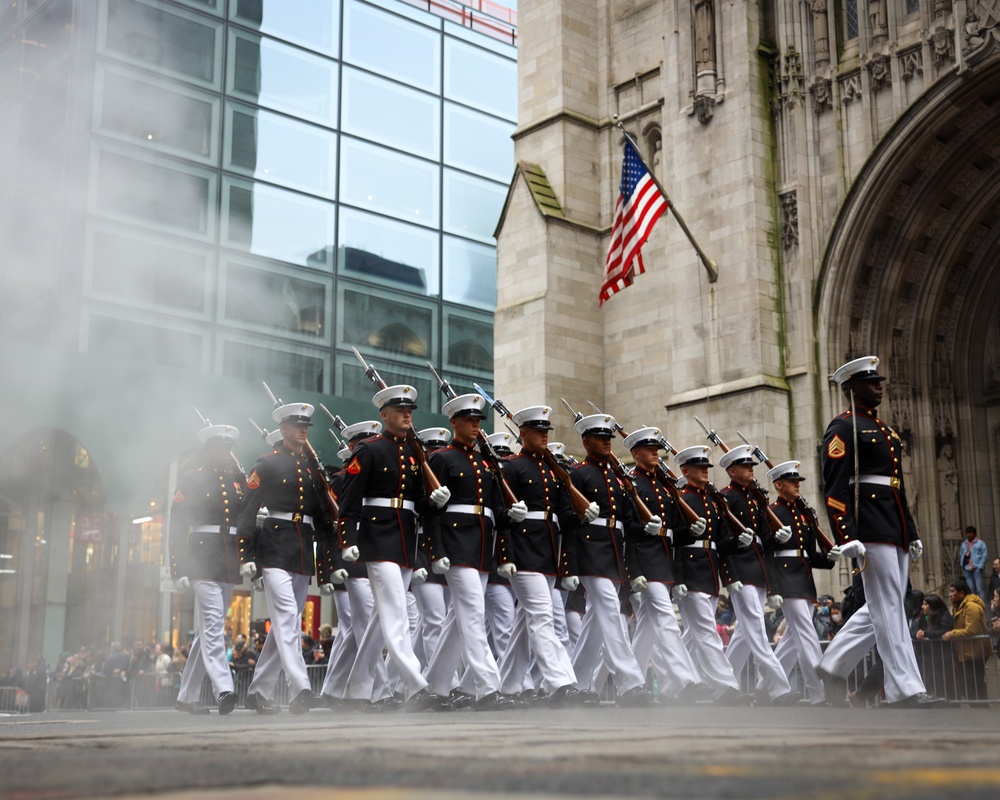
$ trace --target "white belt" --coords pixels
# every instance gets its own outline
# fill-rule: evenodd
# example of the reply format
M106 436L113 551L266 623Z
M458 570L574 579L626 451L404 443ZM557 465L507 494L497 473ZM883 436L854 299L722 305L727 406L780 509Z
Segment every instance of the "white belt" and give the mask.
M407 510L415 513L415 506L413 501L403 499L396 497L389 498L381 497L365 497L362 501L362 506L371 506Z
M683 545L684 549L708 549L715 550L717 549L715 541L701 541L703 542L692 543L694 544Z
M221 525L217 525L213 526L209 525L207 526L197 526L192 529L192 533L219 533L222 527ZM234 525L228 528L228 534L233 535L237 534L237 529Z
M609 519L598 517L588 524L604 527L612 527ZM623 530L623 524L621 520L615 520L613 526L619 530Z
M494 514L492 508L483 505L459 504L448 504L443 511L452 513L469 514L479 516L485 516L494 521Z
M267 515L270 518L296 522L302 522L309 525L312 525L314 519L309 515L301 514L297 512L272 512Z
M881 475L861 475L857 477L859 483L866 483L887 486L897 489L900 487L900 478ZM850 486L855 483L855 480L852 476L849 481Z
M560 524L557 516L552 511L529 511L524 518L528 520L551 521L557 529L560 529Z
M798 549L777 550L774 554L775 557L789 558L794 557L801 557L803 552Z

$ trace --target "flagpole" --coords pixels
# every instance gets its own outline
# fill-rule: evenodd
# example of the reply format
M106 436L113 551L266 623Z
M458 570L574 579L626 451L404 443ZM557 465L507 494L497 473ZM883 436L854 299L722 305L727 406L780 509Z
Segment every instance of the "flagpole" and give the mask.
M708 274L709 283L717 282L718 272L717 264L707 256L693 236L682 216L679 213L662 185L650 166L645 160L637 143L625 129L617 114L611 117L616 126L630 143L647 172L666 201L670 211L696 251Z

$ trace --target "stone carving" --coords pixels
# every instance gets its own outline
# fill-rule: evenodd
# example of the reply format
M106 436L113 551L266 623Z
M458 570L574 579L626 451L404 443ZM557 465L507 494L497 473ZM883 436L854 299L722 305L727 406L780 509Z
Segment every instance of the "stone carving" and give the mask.
M865 55L862 59L862 63L869 71L871 77L872 87L876 92L891 85L891 60L888 54L880 52L873 52Z
M780 65L775 94L772 104L773 109L777 114L783 109L793 110L803 97L804 79L800 55L792 44L783 58L780 59Z
M706 95L699 95L694 98L693 105L693 113L695 113L701 123L706 124L713 118L716 101L714 97Z
M797 193L794 189L779 195L782 212L782 233L784 250L788 250L799 244L799 231L797 205Z
M714 4L713 0L693 0L694 10L694 36L695 42L696 96L707 94L714 95L716 90L716 25Z
M855 99L859 99L862 97L861 80L860 72L855 72L841 79L841 102L846 104Z
M830 60L828 14L827 0L811 0L810 5L813 16L813 32L815 51L815 68L820 68L829 64Z
M868 6L869 10L869 18L871 25L872 44L879 45L887 41L888 31L886 21L886 4L885 0L869 0Z
M933 32L924 31L923 38L931 45L933 63L935 67L941 67L952 62L954 58L954 41L953 32L943 25L938 25Z
M959 476L954 451L954 440L952 436L948 435L939 440L935 465L935 472L939 485L939 517L941 534L946 537L953 536L961 537L961 531L959 493Z
M810 86L810 92L813 98L813 105L815 113L819 114L832 108L833 99L832 94L832 81L828 78L817 76Z
M963 53L968 53L976 49L984 44L985 40L982 34L984 29L981 25L981 18L973 11L967 14L963 22Z
M941 18L951 13L952 7L952 0L934 0L934 13L936 18Z
M984 388L991 393L1000 390L1000 325L995 317L988 330L985 345L983 361L984 369Z
M923 71L922 55L921 50L918 48L901 54L899 59L900 63L900 72L904 81L909 81L916 75L921 75Z

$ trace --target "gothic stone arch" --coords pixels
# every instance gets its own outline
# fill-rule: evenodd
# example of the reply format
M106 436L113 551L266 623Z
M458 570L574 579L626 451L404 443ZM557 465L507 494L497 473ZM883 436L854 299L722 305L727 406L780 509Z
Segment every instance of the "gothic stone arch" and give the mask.
M1000 189L1000 50L990 47L970 70L945 76L912 105L874 150L843 204L829 240L816 296L820 369L827 374L849 358L872 353L879 355L890 379L883 414L908 442L907 490L930 555L913 572L916 588L934 587L948 580L954 572L950 554L965 525L976 524L993 554L997 552L997 445L991 433L1000 421ZM830 414L842 406L839 390L830 385L824 396Z

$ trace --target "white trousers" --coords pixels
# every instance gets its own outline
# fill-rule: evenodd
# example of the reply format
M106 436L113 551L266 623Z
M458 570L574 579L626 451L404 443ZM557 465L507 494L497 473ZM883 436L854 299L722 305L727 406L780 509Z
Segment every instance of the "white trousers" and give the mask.
M258 692L265 700L273 701L280 672L283 668L291 700L303 690L311 688L302 652L301 637L301 616L308 593L310 576L293 573L277 568L263 568L262 572L265 594L271 617L271 627L256 665L248 693Z
M702 592L691 591L685 597L677 599L684 624L682 639L703 682L712 686L717 697L729 689L738 689L739 685L732 668L725 655L722 641L715 627L715 612L718 602L716 597Z
M411 591L417 603L420 615L420 636L422 640L425 665L429 664L431 658L437 647L443 628L448 608L447 591L446 586L428 581L418 586L411 587Z
M463 658L472 676L475 696L478 700L500 689L499 673L488 644L485 621L485 599L488 574L469 567L452 566L446 575L450 592L451 603L437 648L431 658L426 675L432 694L446 696L450 693L456 672Z
M606 577L582 576L580 580L586 588L587 610L584 616L581 630L572 659L572 666L578 681L578 688L584 691L593 691L602 689L593 684L598 665L602 660L614 677L616 688L619 694L645 685L645 676L632 652L619 600L617 585Z
M369 562L367 568L374 606L361 640L358 654L349 676L346 697L353 700L380 700L388 696L388 680L381 684L383 688L376 693L376 682L381 681L380 664L385 667L382 657L383 645L388 651L389 657L397 668L403 685L405 698L408 699L428 685L421 675L419 661L414 654L410 637L406 594L412 571L392 562Z
M764 622L763 609L766 598L766 588L747 584L741 592L731 592L730 600L736 613L735 632L725 652L735 675L740 676L752 652L759 675L767 687L769 696L772 700L790 692L791 688L786 674L769 643Z
M338 617L338 631L329 656L327 669L321 693L326 696L343 699L350 671L357 654L357 641L353 631L351 601L349 593L343 590L337 590L333 595Z
M557 587L557 579L553 579L554 585L551 593L553 612L553 619L556 635L567 651L571 652L572 648L570 640L565 608L565 592Z
M195 703L199 701L202 686L205 676L209 676L215 697L224 692L234 692L232 673L227 659L224 636L226 615L234 588L234 584L200 580L193 580L192 585L194 596L194 621L196 634L191 646L183 672L177 702Z
M575 611L565 611L565 616L567 631L567 636L570 646L568 649L570 653L574 652L582 631L583 615Z
M495 584L487 583L485 608L488 631L493 644L493 650L496 660L499 661L506 649L515 624L515 609L514 594L510 586L503 584Z
M425 662L422 656L423 650L419 635L420 614L413 593L406 591L407 629L412 649L423 671ZM388 686L391 694L405 694L405 683L399 670L391 659L386 658L385 666L388 677Z
M349 635L343 639L343 651L336 653L336 659L331 655L322 693L338 699L354 697L348 693L351 673L361 651L362 642L374 609L374 598L368 578L347 578L346 591L350 616ZM372 687L369 692L369 696L355 699L381 700L389 695L387 672L382 656L383 640L376 635L366 644L370 649L365 652L365 662L372 665ZM338 597L346 592L337 592Z
M828 646L819 666L836 677L846 678L875 643L884 664L884 689L887 702L897 702L927 690L920 675L905 616L904 599L909 569L909 554L894 545L873 543L866 545L866 567L862 574L866 604L852 615Z
M516 694L535 687L529 675L533 652L541 674L541 688L549 695L561 687L576 685L576 678L569 655L556 635L553 618L552 591L555 578L537 572L519 571L513 577L511 583L518 602L513 630L500 664L501 690L504 694Z
M661 582L650 582L646 591L640 593L639 607L636 613L636 626L632 642L632 648L641 669L652 661L662 696L675 697L688 685L699 682L697 671L688 651L683 644L668 585Z
M774 652L785 671L786 676L790 676L795 664L798 663L808 697L813 705L825 702L825 690L817 670L823 654L812 620L813 601L802 598L785 598L782 608L786 622L786 632L777 645Z

